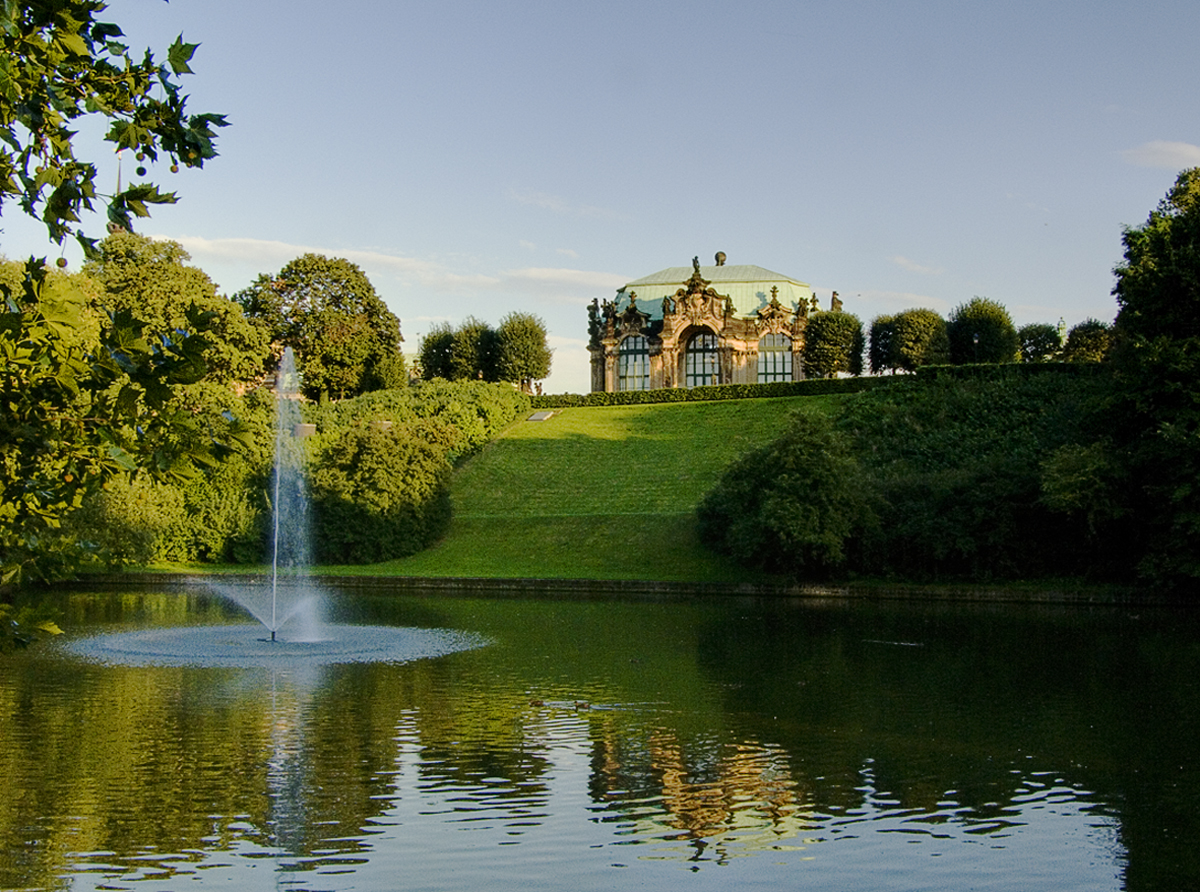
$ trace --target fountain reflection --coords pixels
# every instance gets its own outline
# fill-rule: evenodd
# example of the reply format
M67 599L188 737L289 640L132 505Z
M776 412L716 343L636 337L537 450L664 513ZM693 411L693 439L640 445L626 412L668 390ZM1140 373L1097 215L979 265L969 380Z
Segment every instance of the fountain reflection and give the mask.
M1171 791L1194 788L1195 773L1177 730L1194 731L1195 690L1177 685L1170 701L1156 688L1119 682L1120 678L1194 678L1200 650L1170 622L1152 632L1138 619L1139 650L1126 647L1129 623L1067 626L1037 621L991 626L983 647L969 647L969 627L942 613L935 624L920 617L798 613L793 631L786 616L753 614L745 607L431 599L390 594L367 606L371 617L475 628L498 643L432 660L266 664L242 668L18 656L0 677L0 751L10 792L0 820L0 887L47 888L67 882L82 889L140 878L139 889L177 888L182 878L241 886L268 870L310 888L384 888L400 874L414 889L453 886L523 889L535 868L569 888L682 887L680 873L713 871L703 887L770 885L784 868L818 887L915 888L998 888L1115 889L1187 888L1189 878L1183 829L1196 827ZM125 599L177 628L179 599ZM917 630L927 643L920 649L881 648L875 640L913 640ZM211 599L196 598L195 615L218 621ZM113 619L107 608L82 603L77 612ZM883 863L891 880L874 882Z

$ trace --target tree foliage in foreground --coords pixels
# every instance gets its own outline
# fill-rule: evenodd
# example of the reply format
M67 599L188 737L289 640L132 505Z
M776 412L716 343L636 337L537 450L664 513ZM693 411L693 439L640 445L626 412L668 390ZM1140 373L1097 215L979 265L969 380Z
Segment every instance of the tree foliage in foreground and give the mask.
M1116 326L1124 337L1150 339L1163 337L1175 340L1200 337L1200 167L1181 171L1175 183L1142 226L1126 228L1123 235L1124 259L1114 270L1117 280L1113 290L1119 309Z
M0 561L3 582L16 582L25 577L47 579L69 572L89 555L88 545L63 529L63 519L80 508L85 498L119 477L138 470L161 479L185 480L200 465L212 464L215 431L175 399L175 386L197 382L205 373L202 332L208 320L199 312L188 318L190 333L147 338L144 325L126 312L117 313L102 328L95 343L81 342L87 308L76 291L48 292L44 267L30 260L23 295L4 287L4 308L0 315Z
M95 164L76 156L75 138L78 119L96 114L110 123L105 139L119 148L136 152L139 161L153 162L164 154L175 171L179 164L197 168L216 155L215 128L227 125L223 115L208 113L190 114L176 78L191 72L190 62L197 45L185 43L180 35L168 49L165 62L156 61L148 50L139 61L130 51L117 24L97 20L107 5L98 0L27 0L0 4L0 196L0 212L15 199L25 214L42 220L56 244L73 233L89 255L95 242L73 227L97 197ZM108 219L125 230L132 229L131 218L148 216L147 205L175 202L174 193L163 193L151 182L139 182L108 198Z
M1112 362L1118 373L1118 388L1100 423L1104 435L1098 440L1106 459L1095 479L1081 484L1100 499L1118 501L1125 517L1109 525L1110 541L1130 540L1139 555L1139 573L1162 584L1192 586L1200 574L1200 397L1200 167L1183 171L1144 225L1124 231L1124 260L1114 269L1117 279L1113 292L1120 308L1113 329ZM1120 474L1104 473L1115 464Z

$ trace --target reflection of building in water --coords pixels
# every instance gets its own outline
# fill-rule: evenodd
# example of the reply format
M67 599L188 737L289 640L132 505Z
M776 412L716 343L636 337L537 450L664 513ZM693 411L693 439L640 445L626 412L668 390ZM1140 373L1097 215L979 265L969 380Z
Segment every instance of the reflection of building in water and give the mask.
M636 811L628 816L639 825L639 834L655 829L662 838L692 842L701 853L707 844L718 850L709 856L718 860L788 844L802 844L805 833L815 826L813 811L791 773L786 751L776 746L745 742L724 744L703 752L687 752L674 734L660 729L641 742L624 735L603 733L596 738L593 754L593 794L615 808L625 799ZM648 799L661 801L661 811L645 809ZM661 832L669 827L674 833Z

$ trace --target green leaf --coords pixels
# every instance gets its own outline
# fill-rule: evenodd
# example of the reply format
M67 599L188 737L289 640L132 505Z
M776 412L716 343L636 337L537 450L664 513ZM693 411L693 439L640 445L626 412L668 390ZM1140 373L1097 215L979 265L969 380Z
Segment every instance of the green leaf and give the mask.
M180 34L168 49L168 61L174 73L179 74L192 73L192 70L187 63L191 60L193 53L200 44L192 44L184 43Z
M117 445L114 444L109 446L107 451L110 459L124 471L132 471L136 470L137 466L136 462L130 454Z
M90 50L85 40L79 33L59 33L57 36L57 42L67 50L72 53L79 56L90 56Z

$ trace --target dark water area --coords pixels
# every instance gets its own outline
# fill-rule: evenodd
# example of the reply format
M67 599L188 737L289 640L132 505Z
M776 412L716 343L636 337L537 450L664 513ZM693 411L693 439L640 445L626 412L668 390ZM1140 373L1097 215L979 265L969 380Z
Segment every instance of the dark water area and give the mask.
M0 889L292 889L296 890L689 888L1174 890L1200 887L1200 820L1193 798L1200 787L1200 625L1191 613L1168 609L718 598L630 600L335 594L329 619L399 648L362 660L129 661L96 652L99 635L173 639L170 628L219 642L248 634L239 609L201 589L56 594L66 638L0 658ZM452 641L406 651L395 641Z

